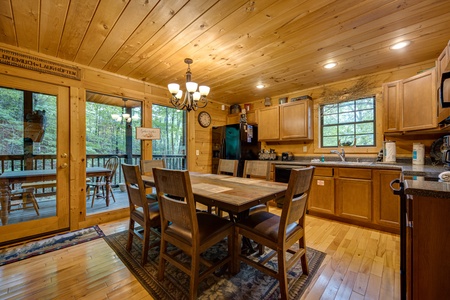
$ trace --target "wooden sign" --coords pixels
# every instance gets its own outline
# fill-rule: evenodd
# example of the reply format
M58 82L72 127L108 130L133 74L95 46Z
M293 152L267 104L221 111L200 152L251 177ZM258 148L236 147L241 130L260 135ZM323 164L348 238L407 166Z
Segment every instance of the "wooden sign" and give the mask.
M160 129L158 128L147 128L139 127L137 128L136 129L136 139L145 140L159 140L160 138Z
M0 63L3 64L21 68L54 75L73 79L77 80L81 80L81 70L77 67L64 64L43 59L29 55L27 55L12 51L0 48Z

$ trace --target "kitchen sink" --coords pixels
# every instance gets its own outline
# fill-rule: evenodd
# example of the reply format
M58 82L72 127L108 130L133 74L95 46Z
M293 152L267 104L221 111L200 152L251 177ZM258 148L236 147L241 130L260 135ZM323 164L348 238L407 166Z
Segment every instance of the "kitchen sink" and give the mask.
M371 161L363 161L359 162L353 161L326 161L324 162L317 162L317 164L325 164L342 165L371 165L374 163Z

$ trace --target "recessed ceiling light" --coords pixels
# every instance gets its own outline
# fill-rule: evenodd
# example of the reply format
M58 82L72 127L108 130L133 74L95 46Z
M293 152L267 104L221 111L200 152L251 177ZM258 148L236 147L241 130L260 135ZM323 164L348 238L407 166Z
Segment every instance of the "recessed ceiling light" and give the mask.
M401 49L408 46L412 42L408 41L403 41L398 43L397 43L391 46L390 49L396 50Z
M328 63L322 66L325 67L323 68L329 69L333 68L337 66L337 63L335 62L332 62Z
M258 84L256 87L259 89L261 89L265 87L263 84Z

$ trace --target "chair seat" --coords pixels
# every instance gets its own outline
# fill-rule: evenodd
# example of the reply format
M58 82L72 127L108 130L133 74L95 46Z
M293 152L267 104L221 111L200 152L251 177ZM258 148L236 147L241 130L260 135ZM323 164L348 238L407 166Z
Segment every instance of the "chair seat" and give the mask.
M275 243L277 242L278 238L279 229L280 221L280 217L272 213L264 211L260 211L250 215L248 217L237 222L236 225L248 231L260 236L263 236L268 239ZM296 222L292 223L287 226L286 238L289 239L289 237L298 231L304 229Z
M197 212L197 217L199 228L200 245L209 240L220 232L228 228L234 226L232 222L224 218L222 218L216 215L204 212ZM192 246L192 234L191 229L178 226L176 224L172 224L167 228L166 234L181 240L188 245Z

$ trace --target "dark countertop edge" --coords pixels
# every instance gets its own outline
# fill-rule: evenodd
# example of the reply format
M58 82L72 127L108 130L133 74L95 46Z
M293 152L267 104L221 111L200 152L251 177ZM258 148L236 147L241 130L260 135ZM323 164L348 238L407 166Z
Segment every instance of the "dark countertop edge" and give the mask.
M450 198L450 183L442 182L429 181L413 180L405 180L405 194L412 195L422 196L426 197L443 198Z

